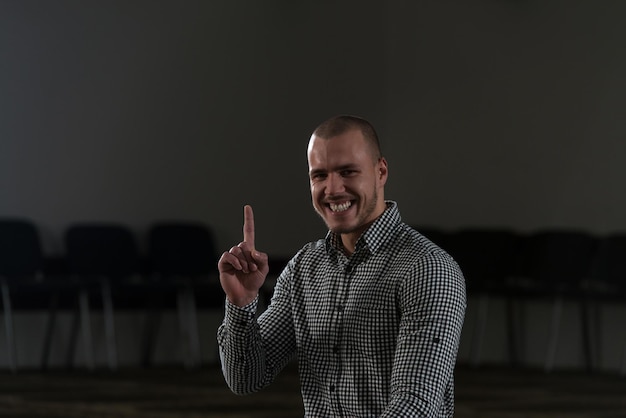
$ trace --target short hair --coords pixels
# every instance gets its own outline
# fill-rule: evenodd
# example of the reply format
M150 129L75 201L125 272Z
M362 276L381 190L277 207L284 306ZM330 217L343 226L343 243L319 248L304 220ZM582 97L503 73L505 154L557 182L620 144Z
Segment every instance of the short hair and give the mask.
M369 144L371 148L373 156L375 160L382 158L382 152L378 136L375 129L371 123L361 117L350 115L337 115L323 122L317 127L313 133L313 135L326 139L328 139L342 134L353 129L358 129Z

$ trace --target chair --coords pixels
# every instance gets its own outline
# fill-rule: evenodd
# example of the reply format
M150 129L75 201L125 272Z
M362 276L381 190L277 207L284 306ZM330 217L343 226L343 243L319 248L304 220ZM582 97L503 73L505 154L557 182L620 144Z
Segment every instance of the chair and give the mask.
M448 236L448 233L436 227L426 226L420 226L416 225L411 227L440 247L445 249L446 244L446 240Z
M488 228L466 228L450 234L446 240L446 248L458 263L464 275L469 293L478 296L478 304L476 312L476 322L471 340L470 362L474 367L479 365L488 316L489 298L496 295L507 297L507 308L509 356L512 363L516 363L519 358L516 328L516 322L514 316L512 295L508 288L508 280L517 272L518 262L519 238L516 233L508 229Z
M581 315L581 334L586 368L590 371L592 364L589 331L587 320L587 302L582 284L589 278L592 263L597 243L597 238L583 231L571 230L554 230L542 231L534 233L525 240L524 273L532 282L532 286L539 296L543 296L553 299L553 304L550 334L544 367L546 371L551 371L554 367L564 300L571 299L578 301Z
M38 232L36 228L30 221L21 219L1 219L0 224L0 290L2 299L7 345L7 353L9 369L13 372L17 371L18 363L14 329L13 312L11 289L27 282L32 285L42 280L43 274L43 257Z
M626 233L614 233L600 239L597 252L593 263L591 276L586 287L590 297L597 300L625 302L626 298ZM622 353L620 372L622 375L626 375L626 342L625 342ZM598 317L595 322L598 332L596 340L598 354L600 351L600 322Z
M133 286L133 278L141 274L141 261L134 237L131 231L125 226L117 224L97 223L82 223L72 225L66 230L65 239L66 253L69 272L76 279L80 286L79 304L81 323L87 367L91 369L95 368L90 315L90 295L99 296L104 314L107 360L109 369L117 369L117 353L114 315L113 290L123 285ZM76 335L77 321L75 321L72 334L74 340ZM72 352L68 357L68 363L73 356Z
M212 231L206 226L200 223L177 221L163 221L152 225L148 233L148 251L153 282L166 286L172 286L176 293L181 333L186 344L186 353L183 357L185 366L189 368L200 366L201 355L197 317L197 291L207 290L210 298L212 297L215 306L222 308L223 294L216 279L217 261L217 254ZM144 363L149 363L152 345L150 341L154 339L151 334L155 333L158 325L158 310L153 315L154 320L144 341Z
M260 302L262 304L259 309L265 309L269 306L279 276L287 266L292 256L280 256L274 255L268 257L268 264L269 270L264 283L259 290Z

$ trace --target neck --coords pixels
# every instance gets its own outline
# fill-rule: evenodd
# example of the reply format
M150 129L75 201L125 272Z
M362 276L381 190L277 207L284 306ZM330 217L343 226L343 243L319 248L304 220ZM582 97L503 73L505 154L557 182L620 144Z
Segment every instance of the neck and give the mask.
M369 222L350 232L340 234L342 245L346 256L350 256L354 253L357 241L366 230L383 214L387 207L386 203L383 198L381 201L381 207L377 215L374 219Z
M356 230L352 231L348 233L342 233L340 236L344 251L347 257L353 254L355 250L357 241L375 220L362 226Z
M356 234L351 233L349 234L341 234L341 240L344 252L346 256L349 256L353 254L355 250L356 243L360 235L356 236L355 237Z

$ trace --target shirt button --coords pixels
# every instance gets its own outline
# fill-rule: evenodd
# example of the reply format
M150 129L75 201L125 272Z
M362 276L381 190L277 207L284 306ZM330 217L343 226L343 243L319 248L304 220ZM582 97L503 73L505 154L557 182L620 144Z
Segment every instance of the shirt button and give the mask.
M344 305L340 304L341 305L337 305L337 311L342 312L343 312L344 308Z
M330 385L329 388L330 392L334 392L335 388L335 387L334 385Z
M351 273L353 269L353 266L349 265L345 268L346 273Z
M333 353L337 354L339 351L339 347L338 345L334 345L333 348Z

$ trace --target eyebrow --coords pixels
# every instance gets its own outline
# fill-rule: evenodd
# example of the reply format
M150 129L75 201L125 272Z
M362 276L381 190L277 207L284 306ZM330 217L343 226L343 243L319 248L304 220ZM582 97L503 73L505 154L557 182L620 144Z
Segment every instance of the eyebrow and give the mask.
M330 170L322 169L318 169L310 170L309 172L309 176L311 176L322 173L325 173L329 171L341 171L345 170L352 169L354 170L359 168L360 167L356 164L345 164L334 168Z

